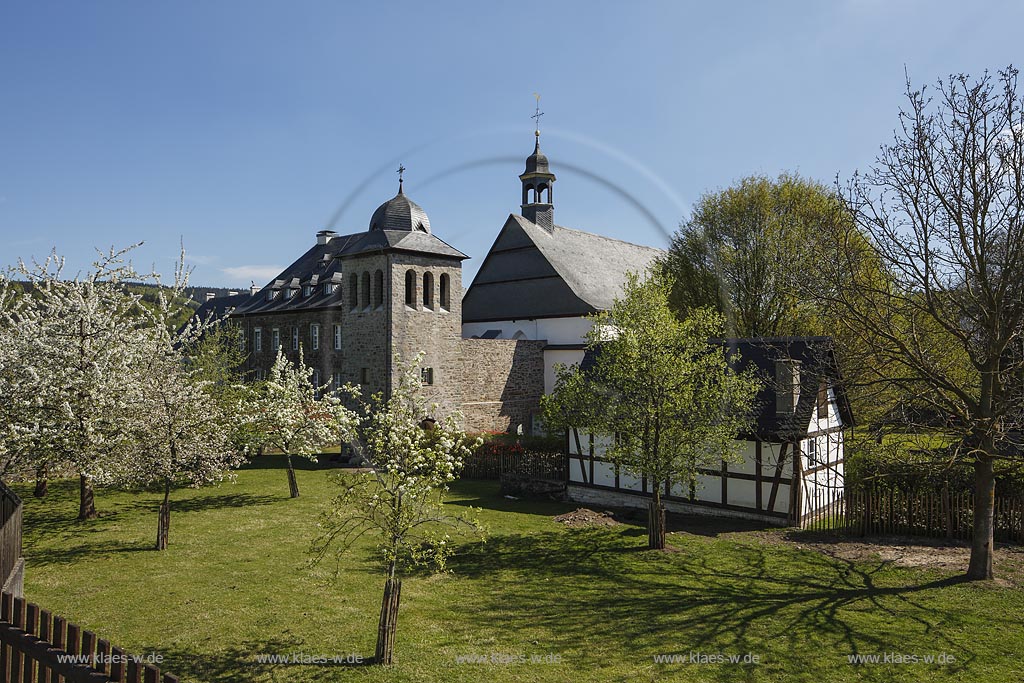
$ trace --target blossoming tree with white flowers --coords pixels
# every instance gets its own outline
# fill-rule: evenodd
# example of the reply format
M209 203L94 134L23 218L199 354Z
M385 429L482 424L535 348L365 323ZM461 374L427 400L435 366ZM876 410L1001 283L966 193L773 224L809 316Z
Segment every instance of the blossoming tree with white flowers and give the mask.
M478 525L469 518L448 514L443 505L445 492L461 470L464 459L481 441L468 439L459 426L459 414L436 417L437 405L429 405L422 395L419 358L404 368L389 397L377 393L363 406L362 417L350 440L358 455L371 466L369 470L351 471L337 476L342 491L323 514L320 525L322 532L312 545L313 564L318 564L331 553L338 557L366 534L375 536L386 574L386 579L379 621L375 663L389 665L392 661L401 588L400 567L418 564L443 568L450 551L448 530L459 527L479 529Z
M40 422L33 417L34 405L38 398L33 388L34 368L24 360L29 349L26 336L19 326L26 300L24 293L12 281L8 274L0 274L0 479L19 474L29 469L41 467L43 462L39 446Z
M134 456L122 461L120 471L113 476L119 484L160 485L165 496L159 509L156 550L167 548L170 523L170 495L172 488L182 485L197 487L218 482L234 476L231 470L243 462L246 456L231 441L233 418L217 395L223 390L206 376L203 366L187 356L188 351L197 348L205 335L213 334L219 321L194 319L177 331L173 330L178 306L188 282L188 273L180 266L175 274L175 284L169 288L158 288L155 305L147 309L150 321L141 340L140 359L145 361L134 368L137 374L135 385L139 390L137 407L132 412L132 434ZM231 377L223 376L220 382L231 382Z
M80 476L79 520L96 517L92 481L106 479L131 452L131 419L140 393L137 385L139 354L144 347L145 321L140 319L139 297L126 292L123 285L140 277L124 260L129 249L101 253L91 272L71 279L62 278L63 260L55 256L31 268L21 263L15 275L27 281L26 292L17 310L5 310L0 322L6 342L15 345L20 372L3 393L30 397L29 411L21 411L20 421L13 426L19 438L3 438L9 449L30 440L40 453L50 454Z
M265 445L280 451L286 459L290 496L295 499L300 493L292 460L293 456L305 457L315 462L316 456L325 446L336 444L353 430L358 420L356 414L344 406L334 393L327 391L329 385L315 386L312 380L314 369L305 365L301 347L298 364L292 363L280 348L274 364L264 382L254 386L251 397L240 406L241 413L250 415L255 426L265 439Z

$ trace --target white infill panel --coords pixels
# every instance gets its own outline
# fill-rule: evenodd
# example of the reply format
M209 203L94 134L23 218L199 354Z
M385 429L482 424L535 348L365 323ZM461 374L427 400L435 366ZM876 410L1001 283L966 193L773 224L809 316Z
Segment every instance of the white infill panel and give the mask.
M594 463L594 479L593 484L614 487L615 483L615 469L613 464L608 462L601 462L599 461Z

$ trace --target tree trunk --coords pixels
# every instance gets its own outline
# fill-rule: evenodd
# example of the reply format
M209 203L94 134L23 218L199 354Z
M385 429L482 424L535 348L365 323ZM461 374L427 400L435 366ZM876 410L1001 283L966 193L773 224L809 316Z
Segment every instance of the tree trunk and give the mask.
M654 485L654 496L649 505L648 528L648 539L649 549L655 549L660 550L665 548L666 542L665 520L666 514L661 499L657 484Z
M165 494L164 499L159 509L158 520L158 526L156 544L156 550L166 550L168 543L170 520L169 494L170 490L170 481L165 481Z
M982 456L975 464L973 533L970 560L966 576L970 580L984 580L993 578L994 523L994 491L995 481L993 461L990 457Z
M86 475L80 473L80 506L78 516L78 520L82 521L97 518L98 514L95 507L94 497L94 493L91 482Z
M48 491L48 473L46 465L42 465L36 469L36 481L33 495L38 498L45 497Z
M383 665L392 665L401 589L401 580L397 579L391 574L386 581L381 608L375 657L375 663Z
M295 471L293 467L291 457L290 455L286 455L288 479L291 498L296 498L300 495Z

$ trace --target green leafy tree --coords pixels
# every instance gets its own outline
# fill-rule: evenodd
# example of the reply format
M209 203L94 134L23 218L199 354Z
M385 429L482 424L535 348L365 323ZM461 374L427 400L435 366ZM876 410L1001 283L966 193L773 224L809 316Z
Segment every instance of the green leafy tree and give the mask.
M675 280L670 301L677 315L684 318L692 311L706 306L724 314L726 334L742 337L830 334L835 340L844 381L859 422L882 429L898 414L894 392L873 381L876 369L887 362L871 353L858 334L849 333L842 320L845 312L829 304L837 288L844 290L855 276L882 284L889 280L879 259L870 257L870 239L858 227L837 190L794 174L783 173L776 178L760 176L746 177L730 188L702 195L689 218L674 235L670 248L660 262L660 267ZM861 254L859 259L835 259L835 252Z
M750 425L754 398L760 385L751 374L734 372L724 346L709 340L722 335L722 316L708 309L696 309L682 321L671 311L668 300L673 282L662 273L654 273L647 281L630 274L622 296L609 310L596 315L586 343L597 359L590 369L560 366L554 392L541 400L545 424L578 427L611 439L606 456L633 476L646 478L653 492L648 523L650 549L665 548L665 512L661 494L666 483L694 481L699 469L739 458L737 436Z
M814 181L785 173L774 179L761 176L746 177L732 187L703 195L694 208L691 216L677 231L661 265L675 280L671 296L672 307L683 317L701 307L711 308L725 315L727 334L744 337L804 334L817 332L821 326L813 306L801 295L802 281L809 273L808 264L814 261L816 244L835 222L845 217L841 201L834 191Z
M399 380L388 398L376 393L363 407L359 425L351 434L352 445L369 465L369 471L355 471L337 476L341 491L321 518L322 534L312 543L313 563L318 564L332 551L336 556L351 549L354 543L367 533L376 539L386 578L378 628L375 662L386 665L392 664L402 583L400 574L403 568L419 565L443 569L451 550L450 532L459 528L480 529L470 517L449 514L442 505L449 486L461 469L465 458L482 442L468 438L459 426L461 416L454 412L437 418L437 406L428 404L422 393L419 366L422 356L402 369ZM350 387L349 391L358 398L358 392Z
M195 321L204 327L201 334L193 334L181 346L191 373L202 383L206 392L225 415L237 414L239 404L244 404L250 395L261 392L261 382L252 381L243 370L247 355L243 348L242 330L229 320ZM225 424L229 439L236 451L249 455L258 451L267 442L267 435L261 429L260 422L239 415Z

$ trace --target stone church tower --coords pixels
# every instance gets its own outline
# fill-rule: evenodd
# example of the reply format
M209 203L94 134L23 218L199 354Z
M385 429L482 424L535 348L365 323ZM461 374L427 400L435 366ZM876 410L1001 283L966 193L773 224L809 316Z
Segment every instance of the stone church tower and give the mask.
M446 410L458 407L458 349L461 336L462 262L467 256L432 234L428 216L405 194L401 178L397 195L377 207L366 231L342 236L328 230L318 233L316 244L263 289L254 292L230 316L244 328L249 369L257 380L267 375L280 347L295 361L301 348L305 362L315 369L315 382L337 386L347 383L360 384L365 395L383 391L388 394L398 378L394 357L410 362L422 351L422 382L426 395Z

